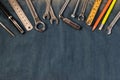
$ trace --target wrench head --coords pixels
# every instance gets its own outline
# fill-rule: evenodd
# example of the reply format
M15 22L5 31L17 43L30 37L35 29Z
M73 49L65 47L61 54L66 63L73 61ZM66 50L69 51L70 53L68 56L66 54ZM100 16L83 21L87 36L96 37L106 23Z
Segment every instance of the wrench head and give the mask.
M56 19L50 19L50 23L53 24L55 21L57 25L59 23L58 19L54 18Z
M50 19L50 15L48 14L44 14L43 17L43 19Z
M44 32L46 29L46 25L41 21L39 21L35 23L35 29L40 32Z
M78 16L78 20L84 21L84 16L85 15L81 14Z

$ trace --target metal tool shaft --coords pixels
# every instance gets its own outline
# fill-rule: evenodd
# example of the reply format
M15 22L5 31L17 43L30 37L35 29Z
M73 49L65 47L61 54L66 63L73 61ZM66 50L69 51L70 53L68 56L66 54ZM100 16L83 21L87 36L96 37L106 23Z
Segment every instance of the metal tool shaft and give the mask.
M89 1L90 0L84 0L81 11L78 17L78 20L80 20L84 21L85 17L85 13L87 6L87 5Z
M38 16L34 7L31 1L32 0L26 0L26 2L32 15L35 21L36 19L37 17L38 19Z
M78 0L74 9L73 13L71 15L72 18L75 18L77 16L75 15L79 6L80 2L80 0Z
M0 23L0 24L10 35L14 37L15 36L13 32L8 28L1 22Z
M59 12L59 17L60 19L62 15L68 5L70 1L71 0L66 0L64 4Z
M120 10L117 15L115 17L111 23L107 28L108 32L107 34L110 35L112 32L112 30L114 26L120 18Z

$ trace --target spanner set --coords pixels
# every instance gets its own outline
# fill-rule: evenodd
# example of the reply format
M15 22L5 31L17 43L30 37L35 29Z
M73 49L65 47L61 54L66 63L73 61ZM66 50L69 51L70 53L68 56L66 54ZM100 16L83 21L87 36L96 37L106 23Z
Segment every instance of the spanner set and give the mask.
M58 15L59 17L58 19L55 13L54 7L52 6L53 0L45 0L46 6L45 11L42 17L44 18L42 19L47 19L51 22L49 23L52 24L55 22L57 24L59 24L60 19L65 23L72 27L72 28L76 30L80 30L82 29L81 25L76 22L72 21L74 19L77 18L79 22L80 21L84 21L88 26L93 26L92 29L93 32L99 25L101 23L99 30L102 30L107 21L110 16L111 13L114 8L115 4L116 4L117 0L107 0L107 1L102 10L102 11L99 10L100 7L103 2L103 0L94 0L93 8L92 6L90 11L88 17L86 17L86 12L88 5L90 1L91 0L74 0L76 1L75 6L71 15L71 16L73 19L71 19L64 16L65 10L66 10L68 6L71 1L72 0L65 0L64 4L62 5ZM26 4L30 12L31 13L34 20L34 27L32 24L27 16L27 15L22 8L18 0L8 0L8 2L13 10L20 20L22 24L16 19L15 18L4 5L1 1L0 4L0 10L5 14L8 19L18 31L22 34L23 34L27 31L31 31L33 28L37 31L39 32L43 32L46 31L47 27L47 24L39 18L38 14L33 3L32 4L32 0L25 0L25 4ZM107 29L107 33L109 36L112 32L112 30L118 20L119 20L120 16L120 11L119 11L111 23L106 29ZM0 26L4 28L11 36L15 36L15 35L9 28L4 25L3 21L1 22L0 20ZM78 12L80 5L81 7L79 15L77 15L77 10ZM97 17L98 11L100 11L98 18ZM21 26L23 25L24 27Z

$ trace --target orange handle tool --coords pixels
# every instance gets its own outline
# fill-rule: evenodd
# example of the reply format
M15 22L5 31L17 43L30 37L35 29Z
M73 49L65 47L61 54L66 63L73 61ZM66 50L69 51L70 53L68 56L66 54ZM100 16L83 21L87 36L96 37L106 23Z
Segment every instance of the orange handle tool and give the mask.
M108 9L112 1L113 0L108 0L106 4L98 18L95 23L92 29L93 32L97 27L103 17Z

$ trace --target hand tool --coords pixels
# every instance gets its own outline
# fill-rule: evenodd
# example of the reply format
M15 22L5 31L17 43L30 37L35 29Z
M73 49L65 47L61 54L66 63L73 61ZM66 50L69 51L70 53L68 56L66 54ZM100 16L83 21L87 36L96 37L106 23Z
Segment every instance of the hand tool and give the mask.
M63 22L64 22L72 27L77 30L79 30L83 27L81 27L79 25L67 18L63 17L63 14L70 1L71 0L66 0L61 9L59 13L59 18L63 20Z
M50 22L52 25L55 20L57 25L58 24L58 20L55 15L53 10L51 6L50 9L50 13L51 17Z
M19 4L17 0L8 0L11 6L16 13L19 18L27 31L29 31L33 29L33 26L32 25L23 11Z
M76 17L76 13L80 3L80 0L77 0L77 2L73 12L71 15L72 18L75 18Z
M110 35L112 32L112 30L114 26L120 18L120 10L117 15L115 17L111 23L107 28L108 32L107 34Z
M1 22L0 23L0 24L10 35L14 37L15 36L13 32L8 28Z
M57 25L58 24L58 20L54 13L51 3L51 0L45 0L46 2L46 8L45 12L43 16L43 19L47 19L46 18L50 19L50 22L52 25L55 20Z
M89 1L90 0L84 0L81 11L78 17L78 20L84 21L85 19L85 13L87 6L87 5Z
M46 26L45 26L44 22L42 22L38 16L36 11L33 5L31 0L25 0L32 15L34 19L35 25L35 29L40 32L44 32L46 30ZM42 25L42 27L39 26Z
M101 26L100 24L99 30L103 30L102 29L107 21L107 20L109 17L114 7L117 0L113 0L106 14L105 15L105 16L102 21Z
M1 10L8 18L18 31L23 34L24 33L24 29L23 31L22 27L20 27L19 23L17 21L7 9L0 1L0 8Z
M88 26L89 24L89 27L92 23L96 15L99 8L101 4L102 0L95 0L94 4L90 12L90 13L86 22Z
M43 15L43 19L47 19L45 18L50 19L50 12L49 14L50 8L50 1L45 0L46 2L46 9L44 14Z
M59 12L59 17L60 19L63 14L68 5L70 1L71 0L66 0L63 5Z
M102 11L99 16L94 25L92 29L93 32L97 27L103 17L108 9L112 1L113 0L108 0Z

